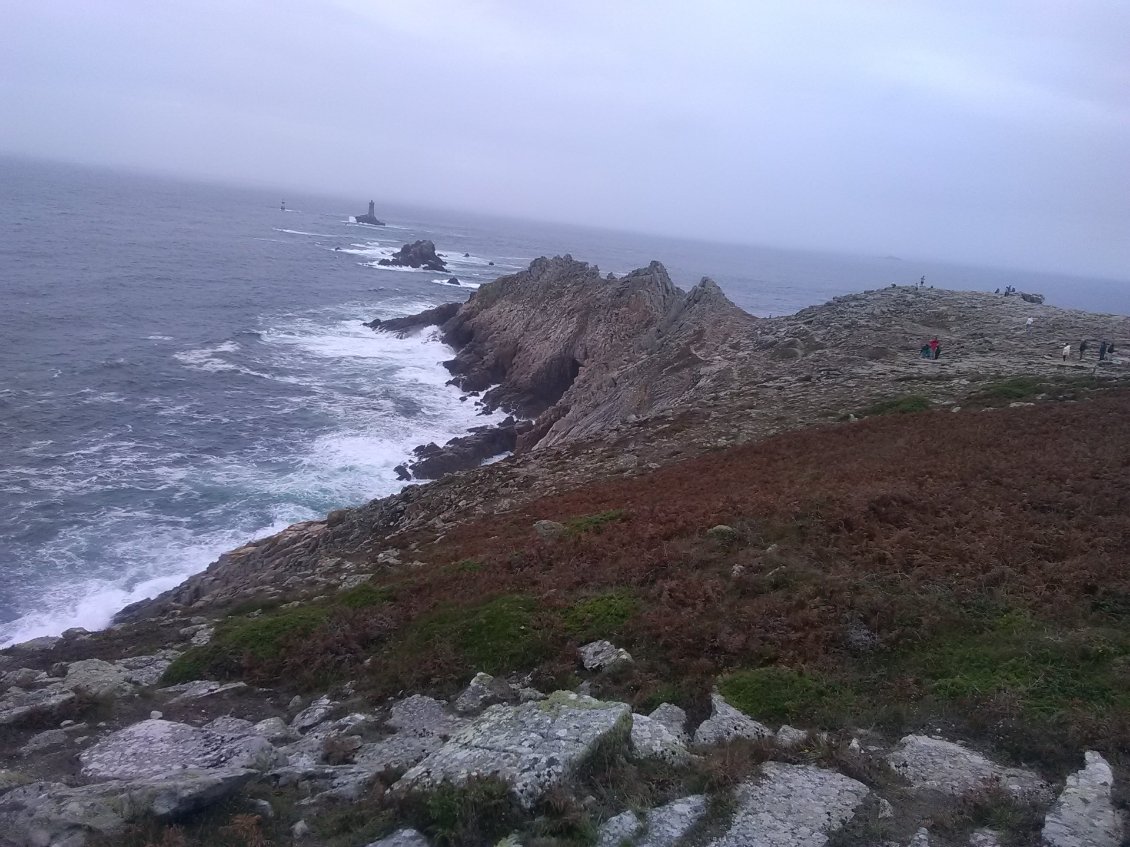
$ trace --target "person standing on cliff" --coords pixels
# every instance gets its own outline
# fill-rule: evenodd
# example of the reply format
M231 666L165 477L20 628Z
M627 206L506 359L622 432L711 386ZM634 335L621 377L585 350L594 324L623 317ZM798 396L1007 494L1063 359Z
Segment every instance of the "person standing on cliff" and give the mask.
M1034 321L1034 317L1028 317L1025 324L1026 334L1030 334Z
M933 337L930 341L928 346L929 346L933 359L938 359L940 344L937 337Z
M1064 362L1066 362L1070 354L1071 350L1070 344L1065 344L1062 351L1062 357Z
M1088 343L1086 339L1082 339L1079 344L1079 358L1081 362L1084 358L1084 354L1088 346Z
M1104 340L1100 342L1099 353L1099 360L1101 361L1105 360L1108 349L1108 343Z

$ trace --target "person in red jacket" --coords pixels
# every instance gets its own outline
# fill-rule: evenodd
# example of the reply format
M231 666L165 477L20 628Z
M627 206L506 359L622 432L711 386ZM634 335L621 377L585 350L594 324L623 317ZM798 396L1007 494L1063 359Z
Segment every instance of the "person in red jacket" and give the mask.
M930 340L929 345L930 350L932 355L932 358L936 360L938 358L939 352L940 344L936 336Z

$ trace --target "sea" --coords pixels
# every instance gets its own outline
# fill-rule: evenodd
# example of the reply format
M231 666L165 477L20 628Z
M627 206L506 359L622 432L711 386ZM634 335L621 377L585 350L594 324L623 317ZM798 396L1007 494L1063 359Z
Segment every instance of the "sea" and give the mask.
M362 323L466 299L479 285L526 267L534 257L569 253L617 275L660 259L684 289L709 275L743 308L762 316L786 314L844 293L920 279L943 287L990 290L1008 285L1043 292L1056 305L1130 314L1130 286L1114 282L878 256L856 256L712 243L404 206L381 199L378 185L362 185L349 197L199 183L30 160L0 158L0 646L74 627L102 628L122 606L168 589L236 546L329 511L393 493L401 487L394 470L419 443L444 441L491 419L450 385L442 362L453 353L431 333L404 338L373 332ZM407 242L431 238L449 263L447 274L382 267L376 262ZM354 223L373 198L385 228Z

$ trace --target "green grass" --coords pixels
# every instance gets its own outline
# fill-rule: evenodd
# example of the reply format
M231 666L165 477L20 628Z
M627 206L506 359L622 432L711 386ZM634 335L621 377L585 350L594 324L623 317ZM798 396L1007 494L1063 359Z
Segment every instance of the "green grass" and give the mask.
M1049 387L1046 379L1034 376L1017 376L988 384L973 395L971 399L982 400L996 400L1009 401L1024 400L1042 393Z
M204 646L191 648L173 662L161 676L161 683L167 685L203 679L222 679L240 676L246 658L261 662L278 658L289 643L312 634L330 619L330 611L326 607L305 605L266 613L256 618L230 618L219 626L211 642Z
M928 398L920 395L905 395L900 397L891 398L875 402L857 412L857 417L867 417L891 414L904 414L925 411L932 407Z
M565 525L571 533L577 535L591 533L600 533L609 524L620 521L625 519L626 515L623 510L615 509L591 515L577 517L566 521Z
M506 784L495 777L480 776L471 778L459 786L445 783L426 793L407 797L400 812L418 829L430 837L431 842L439 847L460 847L473 844L493 844L520 825L523 817Z
M1008 697L1022 714L1035 718L1053 717L1077 709L1092 712L1130 708L1130 693L1118 670L1130 652L1130 639L1125 632L1111 629L1057 632L1015 615L1005 615L980 633L963 629L921 645L903 659L904 669L926 682L930 694L940 700L968 703L1003 697Z
M369 583L363 583L355 587L341 592L334 598L334 602L347 608L356 609L373 608L395 600L395 593L390 587L379 587Z
M718 685L720 691L729 703L757 720L798 725L836 725L847 717L851 696L845 689L813 673L807 673L780 666L770 666L732 673L720 679Z
M438 649L455 651L467 672L506 673L533 666L549 655L551 646L539 617L538 605L532 598L520 595L504 595L474 606L441 608L419 619L410 626L399 646L401 650L424 655Z
M572 635L584 641L615 637L622 633L627 623L639 611L639 601L630 591L620 589L608 592L578 601L566 609L563 616L566 628Z

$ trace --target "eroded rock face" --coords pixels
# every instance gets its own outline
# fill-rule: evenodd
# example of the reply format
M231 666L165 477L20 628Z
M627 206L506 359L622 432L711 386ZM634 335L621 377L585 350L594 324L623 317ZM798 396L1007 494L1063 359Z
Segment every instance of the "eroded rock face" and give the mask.
M742 784L736 792L737 807L731 827L725 835L709 843L713 847L821 847L828 842L828 835L838 829L852 817L870 791L865 785L840 773L808 765L793 765L771 762L762 766L763 780Z
M509 785L521 803L530 806L550 788L563 782L601 741L620 733L626 740L630 730L630 710L626 704L604 702L569 692L556 692L544 701L513 706L497 705L489 708L468 726L458 732L444 745L406 773L396 785L401 790L429 789L445 781L460 783L475 775L495 775Z
M993 762L984 756L961 745L938 738L908 734L887 757L888 763L915 787L930 789L955 797L988 790L995 786L1022 800L1050 799L1050 789L1046 782L1033 772L1022 769L1004 767Z
M253 735L235 738L184 724L163 720L147 720L115 732L80 754L83 775L91 778L128 780L160 777L186 770L199 771L253 767L268 768L281 763L281 757L276 749L261 736Z
M1046 817L1042 833L1043 843L1049 847L1115 847L1123 843L1124 817L1112 804L1113 773L1107 761L1098 752L1088 751L1085 755L1085 767L1067 778L1065 787Z
M701 745L716 744L737 738L754 739L771 737L773 733L769 728L747 716L732 706L719 693L712 693L711 698L712 712L711 717L702 723L694 733L694 742Z
M631 664L633 660L631 655L626 650L617 647L610 642L605 640L588 643L582 646L578 650L584 668L590 671L601 670L620 665Z

